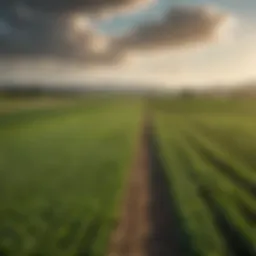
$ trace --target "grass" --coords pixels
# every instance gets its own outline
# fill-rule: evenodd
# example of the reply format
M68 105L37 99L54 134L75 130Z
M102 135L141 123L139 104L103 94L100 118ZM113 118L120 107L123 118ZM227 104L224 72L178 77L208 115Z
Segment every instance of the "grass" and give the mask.
M233 255L255 255L256 238L255 219L256 205L255 196L256 177L253 159L254 153L251 149L256 146L256 132L253 128L256 123L255 111L256 107L256 102L237 100L201 100L152 101L151 105L154 112L154 122L163 161L166 167L166 171L172 184L171 191L174 193L177 207L180 211L180 216L183 220L182 228L188 236L192 250L198 255L225 255L229 253Z
M40 109L24 110L10 113L0 117L0 249L8 255L33 255L38 252L44 255L105 255L109 236L118 218L118 206L122 195L123 187L136 143L138 131L140 127L142 103L138 100L126 101L105 99L107 100L92 100L69 107L54 106L51 110Z
M186 160L184 162L184 156L179 148L179 144L177 140L179 133L176 126L175 128L169 127L165 125L165 120L158 116L159 119L156 125L157 128L158 140L161 151L163 162L166 168L168 176L172 185L170 189L175 198L176 204L182 224L181 227L183 230L183 235L181 239L185 241L182 246L184 255L206 255L217 256L226 255L226 248L221 236L221 233L216 229L211 211L208 209L200 195L196 185L191 178L185 171L189 166Z
M18 255L69 256L74 255L101 256L106 254L111 233L118 221L120 205L123 198L123 188L128 176L140 132L143 116L144 100L130 97L98 97L94 96L75 100L52 99L28 100L0 100L0 254L14 256ZM180 229L179 238L183 254L192 256L255 255L256 241L256 203L255 199L256 173L255 151L256 147L256 103L252 100L226 99L168 99L151 99L147 105L154 128L154 134L166 174L175 209L178 214L177 221Z

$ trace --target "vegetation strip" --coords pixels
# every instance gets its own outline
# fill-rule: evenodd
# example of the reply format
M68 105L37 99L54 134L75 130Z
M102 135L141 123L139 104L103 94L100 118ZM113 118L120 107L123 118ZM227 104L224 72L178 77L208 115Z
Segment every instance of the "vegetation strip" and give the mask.
M228 190L222 190L221 188L231 188L236 189L236 187L226 179L220 175L214 169L214 167L208 165L200 158L200 154L186 143L182 145L184 157L186 155L190 168L185 169L194 180L197 185L202 197L204 198L206 203L210 208L216 217L216 221L225 238L228 243L233 255L254 255L254 249L253 249L255 238L255 234L254 230L245 219L241 210L241 205L238 205L235 196L239 191L234 195L232 192L228 193ZM232 243L235 243L236 247L233 249ZM242 199L244 194L241 194L239 198ZM247 205L253 209L254 205ZM247 198L243 198L245 203L246 199ZM251 204L255 201L251 200ZM216 184L219 184L220 189ZM208 178L206 175L207 172Z
M170 133L160 120L158 120L157 130L161 151L168 176L172 183L172 190L183 224L181 228L185 231L191 244L193 255L210 255L226 255L227 250L220 233L215 227L212 214L201 198L198 193L196 184L191 179L184 171L187 167L185 162L181 159L179 154L175 145L175 139L170 139ZM183 255L192 255L190 250ZM182 248L190 246L185 244ZM171 135L175 138L175 133Z
M198 135L195 131L190 137L190 140L194 140L193 144L200 152L201 156L212 163L218 170L232 179L237 185L242 187L256 197L256 177L255 173L248 170L248 167L245 167L240 163L230 157L220 150L217 146L202 135Z

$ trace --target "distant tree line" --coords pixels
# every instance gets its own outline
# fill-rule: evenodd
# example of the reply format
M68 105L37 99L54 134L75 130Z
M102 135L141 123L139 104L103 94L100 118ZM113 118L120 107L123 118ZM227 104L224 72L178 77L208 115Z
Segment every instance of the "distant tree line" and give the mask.
M31 86L7 85L5 86L1 86L0 89L0 95L1 97L16 98L16 97L20 98L41 97L47 96L62 97L76 95L81 94L81 91L77 90L67 89L52 87L50 88L46 88L42 86Z
M40 96L46 93L40 88L30 87L8 86L5 86L0 88L0 92L2 96L11 97L31 97Z
M197 93L192 89L183 89L178 95L179 98L186 99L192 99L196 97L197 95Z

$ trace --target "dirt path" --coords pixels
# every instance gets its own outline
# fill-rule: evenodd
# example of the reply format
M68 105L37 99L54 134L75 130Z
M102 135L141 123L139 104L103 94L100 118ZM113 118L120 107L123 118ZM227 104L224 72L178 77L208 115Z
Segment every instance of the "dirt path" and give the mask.
M126 195L124 199L119 224L113 234L110 245L108 256L172 256L180 255L177 241L177 230L175 226L175 216L169 195L170 188L159 161L157 157L153 140L152 130L149 125L149 122L145 122L139 144L138 151L135 158L134 166L131 171L127 188Z
M108 256L146 256L147 241L149 236L150 225L149 216L149 191L148 168L148 155L146 139L147 139L146 133L147 129L145 123L139 143L134 165L130 173L129 182L127 186L126 197L123 202L123 207L120 218L119 224L113 235Z

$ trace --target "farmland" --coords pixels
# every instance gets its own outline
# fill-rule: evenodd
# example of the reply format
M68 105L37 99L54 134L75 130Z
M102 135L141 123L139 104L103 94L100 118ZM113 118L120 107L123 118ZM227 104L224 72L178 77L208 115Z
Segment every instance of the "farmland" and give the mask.
M116 222L118 205L136 141L141 116L139 100L126 102L93 99L83 103L76 103L68 107L57 107L53 104L52 108L47 108L13 111L0 117L0 233L1 255L103 255L106 250L109 234Z
M255 153L256 137L256 129L255 102L210 100L210 101L191 100L187 102L174 101L170 103L159 102L155 103L155 135L158 140L159 153L169 180L169 189L173 196L180 225L180 237L184 238L183 250L184 255L255 255L256 235L256 203L255 199L256 193Z
M255 255L256 239L256 162L255 158L256 142L256 104L253 100L225 99L175 99L159 98L143 99L136 97L121 96L95 97L76 100L70 100L66 103L61 100L17 101L13 104L10 100L0 102L0 183L0 255L87 256L109 256L113 255L126 256L162 256L175 255L194 256Z

